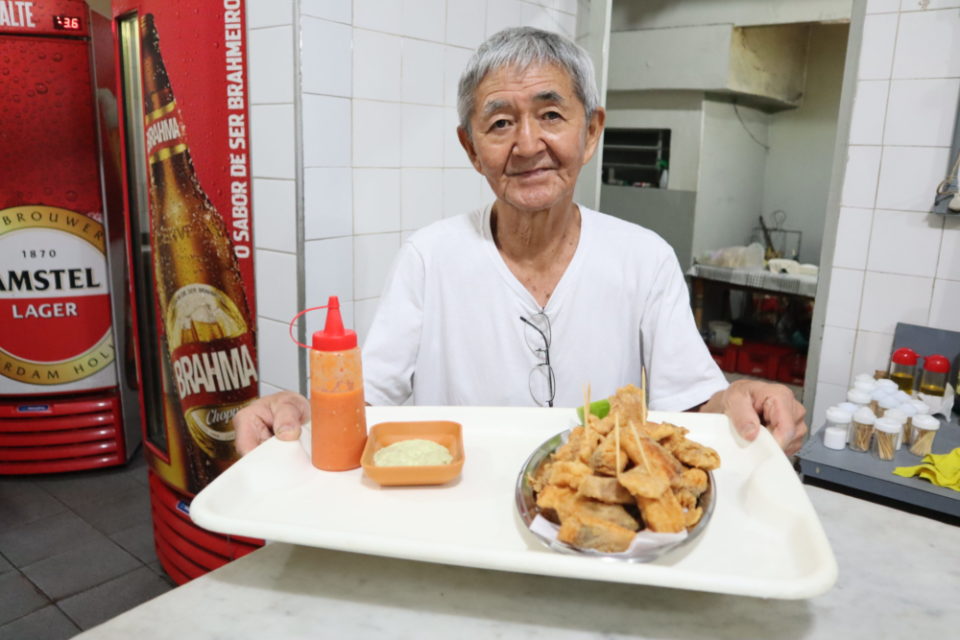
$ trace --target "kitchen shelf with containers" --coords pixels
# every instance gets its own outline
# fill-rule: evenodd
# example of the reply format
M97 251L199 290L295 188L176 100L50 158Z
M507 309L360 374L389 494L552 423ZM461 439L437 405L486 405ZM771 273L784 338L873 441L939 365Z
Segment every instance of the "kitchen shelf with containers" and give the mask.
M954 413L956 396L951 381L951 360L941 353L928 353L922 357L911 348L901 347L894 350L887 371L876 374L863 373L856 376L844 402L826 409L826 422L808 441L798 455L801 470L806 480L842 486L954 517L960 517L960 487L955 477L960 456L960 426Z
M691 282L692 305L697 326L706 339L711 353L722 371L753 376L802 387L805 378L808 346L816 285L816 276L802 277L777 273L761 269L737 269L697 264L686 273Z

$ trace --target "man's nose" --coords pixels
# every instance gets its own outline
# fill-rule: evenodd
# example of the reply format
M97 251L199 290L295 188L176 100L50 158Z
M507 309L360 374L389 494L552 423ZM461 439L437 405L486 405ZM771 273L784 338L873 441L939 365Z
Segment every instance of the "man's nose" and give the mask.
M517 132L514 148L514 154L526 157L535 155L545 149L545 144L542 135L542 131L537 121L533 118L523 118L520 122Z

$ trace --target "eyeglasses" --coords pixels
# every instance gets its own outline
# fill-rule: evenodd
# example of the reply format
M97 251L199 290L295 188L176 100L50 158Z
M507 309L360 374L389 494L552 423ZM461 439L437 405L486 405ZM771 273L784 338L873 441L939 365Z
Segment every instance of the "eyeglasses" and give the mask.
M528 318L521 316L520 320L526 325L524 332L526 344L541 361L531 371L529 377L529 390L534 401L541 406L553 407L556 391L554 372L550 362L551 329L549 319L542 311Z

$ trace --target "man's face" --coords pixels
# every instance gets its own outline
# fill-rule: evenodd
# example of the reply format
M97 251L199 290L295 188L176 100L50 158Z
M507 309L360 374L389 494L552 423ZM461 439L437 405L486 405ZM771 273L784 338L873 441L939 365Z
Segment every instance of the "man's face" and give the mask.
M521 211L538 211L572 201L574 188L581 168L593 155L603 126L604 112L599 108L587 123L583 105L574 92L572 81L566 71L552 64L535 65L522 70L510 66L488 73L475 90L475 111L470 118L472 136L461 128L458 135L474 167L485 176L499 200Z

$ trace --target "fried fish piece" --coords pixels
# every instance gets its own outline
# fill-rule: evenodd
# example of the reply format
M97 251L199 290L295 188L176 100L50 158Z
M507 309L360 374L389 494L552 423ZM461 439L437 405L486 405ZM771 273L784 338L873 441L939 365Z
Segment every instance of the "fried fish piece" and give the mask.
M686 511L688 511L697 507L698 501L697 496L690 491L682 488L674 490L675 495L682 508Z
M614 477L591 475L582 479L578 491L579 497L589 498L610 504L634 504L634 499L630 492Z
M610 406L610 411L608 416L619 416L620 424L624 425L631 421L641 424L643 423L644 414L643 407L644 403L643 396L643 391L635 386L631 384L618 389L614 395L609 398Z
M608 553L622 552L629 548L635 536L635 532L602 519L584 515L567 519L560 528L558 534L558 539L567 544L580 548L586 548Z
M628 460L628 455L622 450L618 452L616 432L611 432L605 436L590 458L589 464L596 473L609 476L615 476L626 467ZM621 434L621 443L623 439Z
M574 502L571 510L566 517L583 517L588 516L605 520L632 531L638 530L640 525L635 518L628 513L624 507L618 504L609 504L582 497L578 497Z
M670 489L670 483L668 479L661 474L651 473L647 471L644 467L637 466L619 476L619 483L632 495L638 498L647 498L654 499L659 497Z
M549 520L556 522L561 522L574 511L577 500L577 495L575 491L567 487L560 487L552 485L547 485L536 495L536 503L542 514Z
M665 441L665 447L681 462L689 466L705 470L712 470L720 467L720 459L718 453L713 449L686 438L678 439L672 437Z
M646 524L649 529L656 532L669 532L673 533L683 531L686 527L686 515L677 498L672 491L667 490L658 498L647 498L639 497L637 501Z
M550 465L549 471L546 475L546 484L551 485L563 486L578 490L584 478L591 476L593 472L591 467L578 460L572 460L570 461L557 461Z
M698 468L687 468L680 474L674 477L671 482L671 487L675 490L686 490L696 497L702 494L707 489L709 480L706 472Z
M685 523L687 528L693 527L699 522L702 517L703 512L701 507L697 506L685 512Z
M659 442L674 435L678 435L682 436L689 432L687 429L677 426L667 422L659 423L649 421L644 424L638 424L637 427L646 435L652 439Z
M591 429L599 434L604 436L610 433L613 429L615 425L614 418L609 414L602 419L592 414L589 417L588 422Z
M668 482L676 475L682 472L684 468L676 458L666 449L649 437L632 428L632 425L621 431L621 446L628 456L633 464L645 468L649 465L649 472L658 475L664 476Z

